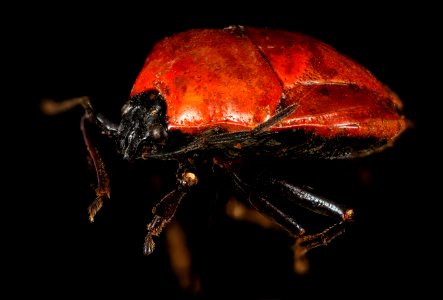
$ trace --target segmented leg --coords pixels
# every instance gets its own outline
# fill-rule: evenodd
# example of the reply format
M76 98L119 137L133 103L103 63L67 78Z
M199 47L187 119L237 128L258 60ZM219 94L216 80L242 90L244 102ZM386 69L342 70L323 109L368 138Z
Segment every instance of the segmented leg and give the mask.
M106 170L105 165L96 147L92 143L87 131L87 121L98 126L101 130L102 134L112 137L117 133L117 125L114 124L100 115L96 115L91 105L89 97L84 96L70 99L60 102L56 102L49 99L44 100L41 105L41 108L43 112L49 115L53 115L61 113L80 105L85 109L85 113L81 120L80 126L85 144L90 158L94 166L97 179L96 198L91 204L88 209L89 219L92 223L96 214L101 208L103 205L103 201L110 198L110 186L109 177Z
M236 173L232 173L232 177L234 181L238 188L249 195L249 200L253 207L263 214L267 216L273 220L292 235L297 236L303 235L305 231L297 222L292 216L290 216L270 202L269 196L258 188L255 187L253 188L244 183Z
M344 232L347 223L353 219L353 210L345 207L330 200L315 194L307 188L300 188L282 179L270 178L265 178L261 177L260 181L267 182L262 185L270 192L280 197L278 198L291 202L308 209L316 213L331 217L337 219L338 222L320 233L304 236L297 239L295 246L295 253L298 258L304 255L307 251L316 247L326 245L338 236Z
M154 215L151 221L147 226L148 233L145 238L143 251L146 256L154 252L155 247L154 236L159 236L166 224L170 222L174 216L177 208L179 204L190 188L198 183L197 177L194 173L186 171L182 172L180 170L178 176L177 188L168 194L153 208L152 212Z
M296 240L294 252L296 258L300 257L304 255L311 249L315 248L319 246L324 246L328 245L331 241L343 233L344 233L345 229L346 222L351 219L344 219L321 232L315 234L307 235L300 237Z
M233 172L232 176L235 184L244 192L249 194L251 204L259 211L263 213L280 225L296 238L294 249L294 270L298 273L305 273L308 269L308 262L305 255L309 250L319 246L324 246L328 244L335 238L343 233L348 222L352 220L353 215L353 211L313 193L309 190L298 187L291 184L286 181L268 176L259 176L253 187L248 185L241 181L237 174ZM316 213L332 217L340 221L319 233L308 235L304 235L305 231L293 218L277 207L278 205L287 206L288 203L292 203L310 210Z
M109 177L105 167L105 165L96 147L93 146L89 137L87 131L85 124L86 116L81 117L81 129L86 147L90 157L93 163L96 174L97 180L97 188L95 189L96 197L94 201L93 201L88 208L89 218L90 222L93 222L96 214L101 208L103 205L103 201L110 198L110 186Z
M84 116L87 120L96 125L101 129L102 134L107 136L112 137L117 133L118 126L110 121L100 114L96 114L92 107L89 97L85 96L63 100L65 101L57 102L51 99L44 99L41 103L41 109L45 114L50 115L54 115L62 113L72 109L79 105L83 107L85 111L85 115Z

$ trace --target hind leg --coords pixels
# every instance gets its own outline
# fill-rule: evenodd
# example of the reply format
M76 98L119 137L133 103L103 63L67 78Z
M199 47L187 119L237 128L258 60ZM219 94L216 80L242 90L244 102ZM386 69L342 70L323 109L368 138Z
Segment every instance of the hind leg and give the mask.
M267 216L296 238L294 249L294 270L298 273L305 273L308 269L308 262L305 255L309 250L321 246L325 246L344 232L347 224L352 220L354 210L345 208L345 207L315 194L308 189L301 188L287 182L287 181L267 176L259 176L253 185L247 184L235 173L232 173L233 181L240 190L249 195L249 200L254 208L259 212ZM293 204L304 208L316 213L331 217L338 221L330 227L325 229L321 232L312 234L305 234L305 229L289 214L281 207L286 207ZM255 214L243 211L239 216L247 216L251 220L261 220L257 217L250 218ZM237 208L231 202L231 214Z

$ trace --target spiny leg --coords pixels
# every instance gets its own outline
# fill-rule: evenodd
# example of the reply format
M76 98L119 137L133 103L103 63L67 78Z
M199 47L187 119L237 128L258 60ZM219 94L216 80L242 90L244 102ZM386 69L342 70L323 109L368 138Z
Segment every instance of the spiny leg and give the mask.
M178 173L177 188L168 194L153 208L152 212L154 215L151 221L147 226L148 233L145 238L143 251L146 256L152 254L155 248L155 243L153 239L154 236L158 237L162 231L166 224L170 222L174 216L177 208L179 204L190 188L198 183L198 179L195 173L187 171L179 171Z
M87 131L86 121L93 123L101 129L101 133L110 137L114 137L117 132L117 126L102 116L95 113L88 97L84 96L70 99L60 102L56 102L50 99L45 99L41 104L41 108L44 113L51 115L62 113L80 105L85 109L85 113L81 120L80 126L85 144L90 158L94 166L97 179L97 188L95 189L96 197L95 199L88 208L89 219L92 223L96 214L103 205L103 201L110 198L110 186L109 177L106 170L105 165L96 147L92 143Z

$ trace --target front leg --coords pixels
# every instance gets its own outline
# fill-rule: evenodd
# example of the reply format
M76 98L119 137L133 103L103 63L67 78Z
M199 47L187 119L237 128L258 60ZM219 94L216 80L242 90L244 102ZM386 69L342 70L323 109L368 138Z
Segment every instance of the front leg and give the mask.
M102 159L97 148L93 144L88 132L87 126L87 122L94 124L99 128L102 134L110 138L114 138L117 133L117 125L111 122L99 114L96 114L92 107L89 97L84 96L70 99L60 102L56 102L50 99L45 99L41 104L41 108L44 113L48 115L56 115L67 111L79 105L83 107L85 111L80 124L82 134L88 153L90 161L93 165L96 173L97 181L97 188L95 189L96 197L94 201L90 205L88 209L89 219L92 223L96 214L102 207L104 201L110 198L110 186L109 177Z
M93 222L96 214L102 207L104 201L110 198L110 183L108 174L106 170L105 165L96 147L92 145L91 140L87 132L85 121L88 119L84 115L81 120L81 129L86 147L89 155L90 160L91 160L95 170L97 179L97 188L95 189L96 197L94 201L90 205L88 208L89 218L90 222Z
M151 221L147 226L148 233L145 239L143 251L146 256L152 254L155 248L155 243L153 239L154 236L159 236L166 224L170 222L174 216L177 208L183 198L188 192L190 188L198 183L198 179L194 172L184 171L180 167L177 177L177 188L168 194L153 208L152 212L154 216Z

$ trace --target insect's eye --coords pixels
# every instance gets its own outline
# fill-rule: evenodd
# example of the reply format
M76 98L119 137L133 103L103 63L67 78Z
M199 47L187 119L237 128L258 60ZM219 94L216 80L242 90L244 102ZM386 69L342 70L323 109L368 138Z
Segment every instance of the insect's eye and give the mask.
M151 138L154 140L159 140L162 136L162 132L163 130L158 126L156 126L152 129L151 134Z
M158 124L153 124L150 129L150 139L155 142L158 143L162 142L163 141L167 138L167 133L165 129L162 125L157 123Z

